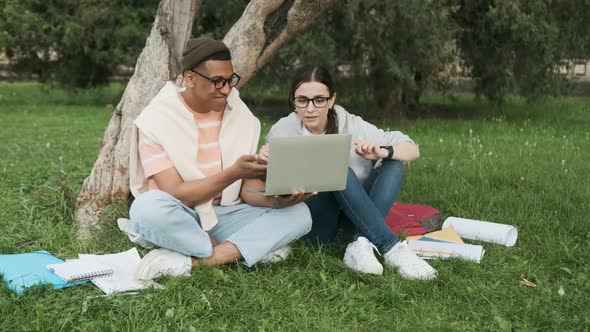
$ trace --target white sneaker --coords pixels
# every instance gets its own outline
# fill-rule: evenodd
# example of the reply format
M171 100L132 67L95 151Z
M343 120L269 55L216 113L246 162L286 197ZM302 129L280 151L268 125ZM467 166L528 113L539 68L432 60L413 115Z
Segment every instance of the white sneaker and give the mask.
M347 246L344 258L344 262L347 266L356 271L370 274L381 275L383 274L383 265L376 259L374 252L377 248L365 237L358 237L358 239Z
M290 246L288 245L267 254L261 259L260 259L259 263L267 264L268 263L277 263L286 260L292 250Z
M168 249L154 249L143 257L136 272L136 278L143 280L151 280L158 277L165 276L184 276L190 274L192 263L191 257Z
M385 263L389 266L396 267L403 278L410 279L430 280L436 278L437 274L437 271L421 258L416 255L412 250L407 247L407 242L403 241L398 243L384 255Z

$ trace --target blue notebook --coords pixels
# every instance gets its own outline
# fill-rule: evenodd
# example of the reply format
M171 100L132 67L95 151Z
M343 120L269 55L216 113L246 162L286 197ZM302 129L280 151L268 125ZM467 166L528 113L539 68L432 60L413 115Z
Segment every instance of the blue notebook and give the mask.
M49 264L61 263L65 262L46 251L37 251L28 253L18 254L0 255L0 273L10 289L19 294L23 292L26 288L39 285L53 284L55 289L67 287L86 282L82 281L70 283L66 282L50 271L45 266Z

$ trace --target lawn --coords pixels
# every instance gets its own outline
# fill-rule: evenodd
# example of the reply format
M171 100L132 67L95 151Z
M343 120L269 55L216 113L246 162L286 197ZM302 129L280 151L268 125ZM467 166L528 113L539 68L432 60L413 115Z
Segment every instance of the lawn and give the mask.
M380 127L402 129L419 143L422 157L408 166L400 201L433 205L445 216L458 216L517 225L520 238L513 248L484 243L486 254L480 264L456 260L431 262L439 272L438 280L430 282L405 281L390 268L381 276L362 275L348 270L342 261L345 244L314 249L301 242L295 244L293 254L286 262L249 268L239 264L216 268L199 268L189 277L159 279L164 290L144 290L140 294L105 297L91 284L55 291L48 288L33 289L19 296L0 286L0 330L169 330L465 330L589 330L590 258L590 99L559 99L540 104L529 104L517 97L511 98L499 108L465 95L452 98L430 94L424 101L433 107L455 109L460 116L438 119L430 117L398 124L383 123ZM105 227L86 243L78 242L72 208L79 187L93 165L110 113L105 104L117 102L121 85L74 95L35 84L0 84L0 253L14 253L45 249L62 258L73 257L80 253L111 253L129 249L132 245L116 228L115 218L127 212L110 209ZM263 116L264 132L272 123L272 116ZM520 285L524 277L537 287Z

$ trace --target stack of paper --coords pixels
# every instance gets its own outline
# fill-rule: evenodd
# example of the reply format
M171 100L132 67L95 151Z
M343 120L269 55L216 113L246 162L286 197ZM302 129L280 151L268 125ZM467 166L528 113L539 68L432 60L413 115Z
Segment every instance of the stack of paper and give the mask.
M482 246L478 245L462 244L443 242L425 241L420 240L416 241L412 241L408 243L408 247L414 251L420 256L425 259L438 258L459 258L472 261L479 263L484 255L485 251Z
M472 245L464 243L452 226L439 231L425 234L425 235L413 237L413 239L408 238L408 247L414 251L420 256L425 259L440 258L458 258L473 261L479 263L484 255L485 251L481 245Z

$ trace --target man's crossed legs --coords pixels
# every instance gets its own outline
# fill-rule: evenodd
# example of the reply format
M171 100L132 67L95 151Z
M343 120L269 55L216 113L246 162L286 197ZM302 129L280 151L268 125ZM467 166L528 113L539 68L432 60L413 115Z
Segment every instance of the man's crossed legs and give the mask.
M151 279L161 275L182 275L190 272L190 268L197 265L220 265L243 259L245 264L251 267L268 254L285 246L309 232L311 228L311 216L306 205L302 203L287 208L275 209L241 204L233 206L213 206L219 223L209 231L205 231L200 227L199 218L195 211L181 203L178 199L164 191L152 190L143 194L133 202L130 211L130 229L141 236L147 242L163 249L156 249L145 256L140 265L138 275L142 279Z

